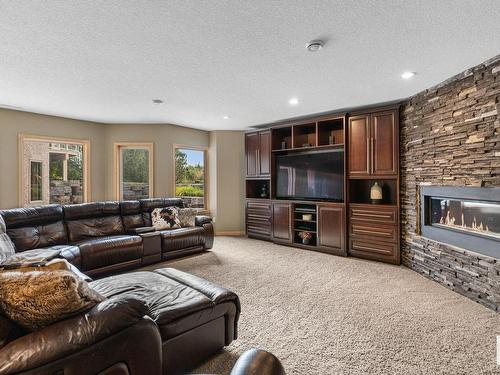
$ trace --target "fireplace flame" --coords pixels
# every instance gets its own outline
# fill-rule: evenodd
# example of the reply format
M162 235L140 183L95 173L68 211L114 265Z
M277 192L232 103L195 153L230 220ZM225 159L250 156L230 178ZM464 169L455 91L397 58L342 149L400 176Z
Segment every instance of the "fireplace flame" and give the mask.
M458 228L463 228L461 229L476 231L474 232L488 233L490 232L489 227L481 222L478 224L475 216L474 216L470 227L465 224L464 215L462 211L461 218L461 224L455 224L456 220L452 215L450 210L448 210L445 217L441 217L439 222L440 224Z

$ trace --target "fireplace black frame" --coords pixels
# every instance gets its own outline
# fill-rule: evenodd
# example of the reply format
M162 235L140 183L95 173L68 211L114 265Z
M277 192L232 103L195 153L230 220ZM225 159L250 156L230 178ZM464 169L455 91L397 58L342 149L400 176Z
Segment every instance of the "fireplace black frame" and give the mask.
M500 259L500 241L493 239L443 228L431 225L430 210L430 198L446 198L453 199L474 200L488 202L500 203L500 188L492 187L467 187L445 186L420 186L420 231L422 236L441 242L495 258Z

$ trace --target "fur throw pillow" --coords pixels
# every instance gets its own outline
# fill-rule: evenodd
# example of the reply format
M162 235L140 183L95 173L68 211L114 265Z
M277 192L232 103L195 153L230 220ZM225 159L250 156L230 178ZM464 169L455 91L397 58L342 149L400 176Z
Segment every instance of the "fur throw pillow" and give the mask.
M179 212L179 219L182 227L194 227L195 225L195 218L197 214L197 209L191 208L183 208L178 210Z
M15 269L5 269L0 272L0 312L24 328L30 330L34 330L51 324L58 321L88 310L105 299L102 295L90 288L87 283L70 270L69 264L64 260L57 259L38 267L23 267Z
M6 226L3 218L1 214L0 216L0 262L1 262L5 259L15 254L15 248L13 243L9 236L6 233Z
M168 207L164 208L157 208L153 210L151 215L152 219L152 226L157 230L172 229L181 228L181 224L178 217L178 212L179 212L177 207Z

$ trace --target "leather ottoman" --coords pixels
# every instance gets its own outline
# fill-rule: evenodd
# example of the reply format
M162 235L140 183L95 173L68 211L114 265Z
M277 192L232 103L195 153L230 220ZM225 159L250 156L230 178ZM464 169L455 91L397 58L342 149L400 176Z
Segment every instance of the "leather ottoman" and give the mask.
M165 268L152 271L142 271L113 276L91 282L91 287L108 298L117 295L135 298L144 301L148 308L148 315L159 327L162 339L163 363L163 374L175 374L184 372L193 368L200 362L205 360L237 338L237 324L240 312L240 304L238 296L230 290L216 285L202 278L171 268Z

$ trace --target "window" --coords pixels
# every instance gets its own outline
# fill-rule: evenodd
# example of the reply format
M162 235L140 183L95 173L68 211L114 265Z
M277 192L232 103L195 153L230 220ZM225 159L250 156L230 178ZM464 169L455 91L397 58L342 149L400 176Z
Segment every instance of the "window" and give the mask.
M115 143L115 194L117 199L122 200L135 200L153 197L153 143Z
M31 161L30 172L31 193L30 194L30 202L42 201L42 162L36 161Z
M89 195L87 183L89 172L87 162L87 156L90 146L88 141L35 136L19 134L20 184L19 200L21 206L48 204L75 204L88 201Z
M183 199L184 203L187 207L198 208L207 208L206 179L206 149L201 149L185 147L174 147L175 171L175 196Z

